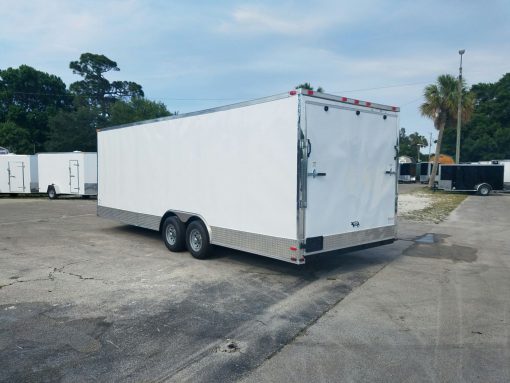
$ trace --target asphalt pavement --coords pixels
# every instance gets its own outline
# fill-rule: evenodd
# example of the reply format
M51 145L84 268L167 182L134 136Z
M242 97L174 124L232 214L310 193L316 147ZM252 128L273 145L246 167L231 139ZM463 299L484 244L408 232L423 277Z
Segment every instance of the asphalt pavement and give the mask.
M194 259L187 253L172 253L167 250L158 233L98 218L94 200L67 199L63 200L0 198L0 364L0 382L55 382L99 381L103 382L150 381L236 381L290 341L304 328L399 255L405 243L354 253L319 257L303 267L233 250L218 248L212 258L204 261Z
M318 257L303 267L219 247L211 259L199 262L187 253L169 253L157 233L98 218L95 214L95 200L0 199L0 382L131 382L148 381L161 382L296 381L509 381L509 287L508 268L510 196L469 197L443 225L400 222L399 241L391 245L349 253L333 253Z
M401 237L413 243L403 254L340 302L246 378L245 382L510 382L510 195L492 195L487 197L470 196L443 224L426 226L401 221Z

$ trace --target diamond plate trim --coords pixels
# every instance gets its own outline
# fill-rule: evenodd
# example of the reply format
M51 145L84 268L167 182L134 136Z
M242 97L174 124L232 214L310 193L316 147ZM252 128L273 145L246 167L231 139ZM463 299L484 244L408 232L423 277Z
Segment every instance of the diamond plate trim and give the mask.
M246 232L217 227L211 227L211 233L212 235L211 242L218 245L269 257L291 262L290 256L295 256L299 257L299 251L294 251L290 250L291 245L299 248L299 242L296 240Z
M98 187L97 188L97 183L85 183L84 186L84 194L89 195L97 195L97 191Z
M115 220L125 223L154 230L159 231L159 228L161 217L145 214L127 211L119 209L111 208L98 205L97 210L97 215L104 218Z
M303 251L299 248L299 241L295 239L290 239L240 231L212 226L211 229L211 243L217 245L281 260L296 263L295 261L291 260L291 256L300 257ZM324 246L323 250L306 254L311 254L336 250L392 239L396 238L396 225L329 236L324 236ZM158 231L161 217L101 206L97 206L97 215L104 218L116 220L124 223L142 227ZM293 246L297 247L299 251L293 251L289 249Z
M386 240L396 238L396 225L364 230L334 235L324 236L324 247L322 252L337 250ZM318 253L318 252L305 253L307 254Z

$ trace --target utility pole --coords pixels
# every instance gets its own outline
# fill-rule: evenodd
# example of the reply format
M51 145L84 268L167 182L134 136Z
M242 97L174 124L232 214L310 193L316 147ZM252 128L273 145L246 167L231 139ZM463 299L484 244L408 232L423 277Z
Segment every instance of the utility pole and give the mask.
M457 164L460 162L460 149L461 127L461 120L462 98L462 56L465 52L465 48L461 50L459 50L460 60L459 74L458 89L458 108L457 125L456 148L456 153L455 160Z

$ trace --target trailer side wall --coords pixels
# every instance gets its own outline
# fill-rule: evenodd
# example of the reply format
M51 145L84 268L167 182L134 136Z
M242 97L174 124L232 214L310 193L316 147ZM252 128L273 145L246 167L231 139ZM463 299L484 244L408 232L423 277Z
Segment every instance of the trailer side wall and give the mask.
M287 97L281 99L220 111L100 131L98 135L98 214L132 224L157 230L162 216L168 211L176 211L199 215L211 229L213 243L225 244L241 232L249 240L257 235L263 235L292 240L296 240L297 150L298 97ZM272 248L255 250L254 252L271 254ZM230 243L230 247L243 247Z

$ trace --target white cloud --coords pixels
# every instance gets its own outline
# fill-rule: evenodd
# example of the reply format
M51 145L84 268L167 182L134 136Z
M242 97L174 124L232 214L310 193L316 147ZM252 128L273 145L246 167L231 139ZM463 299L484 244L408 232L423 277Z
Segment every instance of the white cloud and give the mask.
M312 37L311 34L317 34L333 27L345 27L370 16L377 12L373 0L361 0L349 3L325 0L327 1L317 1L298 5L293 2L285 2L273 4L269 7L255 6L240 6L230 11L225 19L220 24L217 30L222 33L238 35L264 35L271 34L291 37L296 36Z
M220 31L229 33L234 31L239 33L244 32L244 33L269 34L273 33L287 35L299 35L324 26L315 22L311 23L302 24L291 19L279 17L267 11L249 7L245 7L239 8L233 11L231 16L231 20L220 25Z

